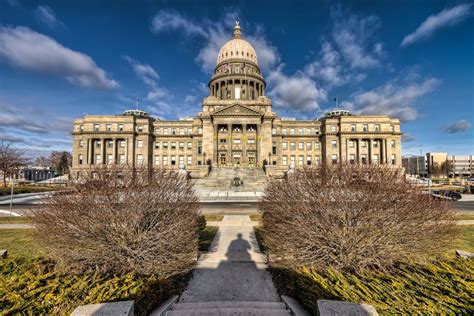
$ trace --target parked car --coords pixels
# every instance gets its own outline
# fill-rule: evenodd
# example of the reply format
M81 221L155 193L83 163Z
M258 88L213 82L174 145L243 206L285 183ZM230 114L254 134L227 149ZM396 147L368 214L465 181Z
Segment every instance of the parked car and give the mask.
M433 196L438 198L442 197L449 198L453 201L457 201L461 199L462 197L463 196L459 193L454 191L444 190L435 190L431 192Z

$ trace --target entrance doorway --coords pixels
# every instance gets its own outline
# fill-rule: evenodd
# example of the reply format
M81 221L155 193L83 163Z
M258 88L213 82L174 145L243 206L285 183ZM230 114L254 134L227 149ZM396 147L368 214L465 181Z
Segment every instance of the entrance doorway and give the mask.
M233 155L233 161L234 167L240 167L241 165L241 155L238 153L234 154Z
M248 157L248 166L251 167L255 167L255 157Z
M220 157L219 163L220 167L225 167L226 165L226 157Z

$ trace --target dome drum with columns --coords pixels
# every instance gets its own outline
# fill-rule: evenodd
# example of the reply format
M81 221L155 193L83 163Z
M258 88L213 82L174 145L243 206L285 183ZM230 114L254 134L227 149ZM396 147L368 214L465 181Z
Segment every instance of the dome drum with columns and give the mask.
M303 167L326 161L330 162L347 161L355 163L378 163L401 166L401 136L399 120L385 115L351 115L347 110L335 110L318 119L300 120L282 118L272 111L272 100L265 95L266 83L259 67L257 55L252 45L243 38L240 26L237 21L232 38L222 47L217 57L216 66L209 84L209 95L203 100L201 112L193 119L161 120L154 118L139 110L128 111L123 115L88 115L74 122L73 167L73 175L79 177L80 173L90 171L93 165L126 163L130 165L177 169L183 165L191 176L197 178L207 176L211 166L215 168L237 167L254 168L264 168L267 175L280 175L289 170L290 166Z

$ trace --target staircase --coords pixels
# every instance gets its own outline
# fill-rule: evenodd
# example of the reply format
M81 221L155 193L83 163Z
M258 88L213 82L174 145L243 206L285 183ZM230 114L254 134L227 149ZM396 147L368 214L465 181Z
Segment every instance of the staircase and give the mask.
M177 303L172 306L171 310L167 311L165 315L168 316L229 316L260 315L289 316L291 313L283 302L269 302L247 301L216 301L214 302L186 303Z
M264 172L261 168L238 168L223 167L219 168L214 168L206 178L193 180L195 191L215 191L254 192L262 192L267 178ZM231 185L234 178L240 178L244 183L240 186L236 187Z

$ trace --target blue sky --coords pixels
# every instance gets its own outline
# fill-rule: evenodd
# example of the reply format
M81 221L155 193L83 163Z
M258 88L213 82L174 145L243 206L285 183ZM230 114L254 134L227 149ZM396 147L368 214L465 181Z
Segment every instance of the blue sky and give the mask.
M202 98L207 95L207 87L219 48L230 38L235 20L240 20L244 37L255 46L268 86L266 94L272 98L275 111L281 115L307 119L318 117L335 106L333 99L338 95L341 105L355 113L388 114L401 118L404 135L403 154L433 151L445 151L455 154L474 154L474 2L464 1L141 1L48 1L0 0L0 139L15 140L33 156L53 150L70 150L72 120L87 114L120 114L126 109L134 107L136 95L141 98L140 107L156 117L172 119L200 112Z

